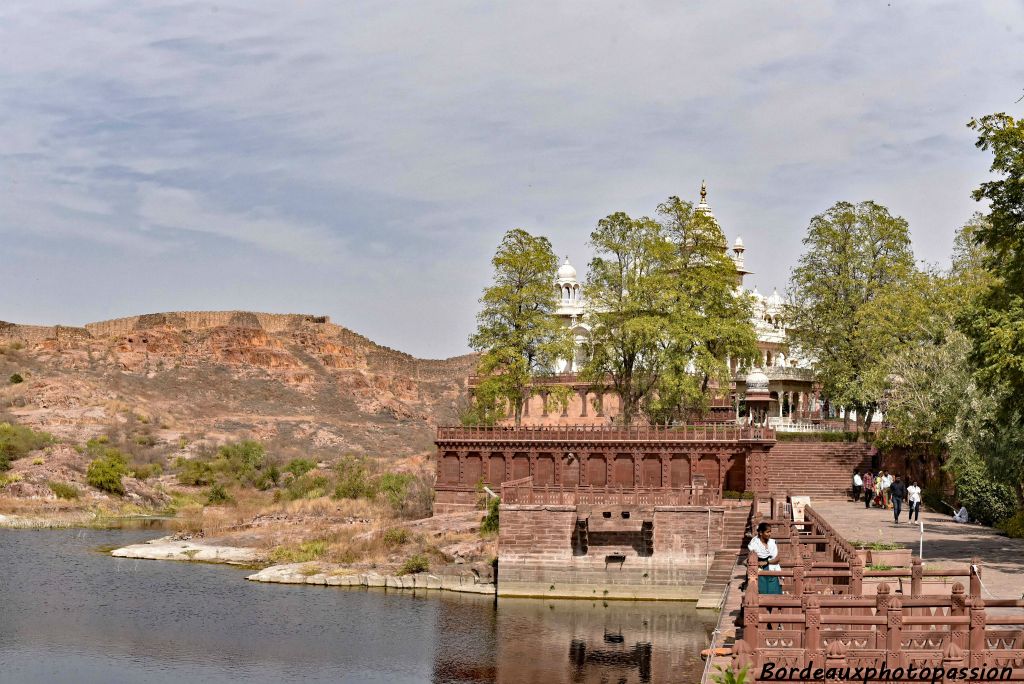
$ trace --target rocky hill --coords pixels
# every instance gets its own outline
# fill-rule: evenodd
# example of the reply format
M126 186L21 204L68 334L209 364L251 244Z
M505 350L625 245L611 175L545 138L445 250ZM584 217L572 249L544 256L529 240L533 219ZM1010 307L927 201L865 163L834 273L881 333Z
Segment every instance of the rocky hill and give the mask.
M0 322L0 420L9 419L77 442L129 426L135 441L165 445L170 452L194 444L213 444L250 437L292 454L304 453L324 457L352 452L385 457L407 457L431 452L435 425L455 421L474 358L470 355L443 360L423 360L377 344L321 316L236 312L179 312L143 315L89 324L83 327L29 326Z

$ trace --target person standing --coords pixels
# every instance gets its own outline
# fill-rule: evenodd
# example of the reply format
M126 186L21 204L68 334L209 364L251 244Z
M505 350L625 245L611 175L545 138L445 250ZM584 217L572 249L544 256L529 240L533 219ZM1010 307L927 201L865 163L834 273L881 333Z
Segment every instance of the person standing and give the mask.
M757 528L756 535L748 544L748 550L752 551L758 556L758 567L760 571L781 571L781 566L777 564L778 558L778 549L775 540L771 539L771 533L770 526L765 522L760 522ZM758 593L762 595L782 594L780 578L776 576L764 576L759 571L757 580L758 584ZM767 624L766 629L772 629L772 624ZM772 613L772 607L767 607L768 612Z
M861 494L861 490L863 485L863 481L861 476L859 472L855 471L853 474L853 498L854 502L859 501Z
M909 487L907 487L908 499L908 520L918 521L922 497L921 496L921 489L915 479Z
M870 508L872 500L874 496L874 479L871 472L867 471L863 477L864 499L864 504L866 509Z
M891 482L888 475L885 471L881 471L878 476L876 488L878 489L880 495L882 507L886 509L890 508L890 491Z
M898 476L889 488L891 500L893 505L894 521L898 524L903 501L906 497L907 493L907 488ZM908 516L909 518L909 509Z

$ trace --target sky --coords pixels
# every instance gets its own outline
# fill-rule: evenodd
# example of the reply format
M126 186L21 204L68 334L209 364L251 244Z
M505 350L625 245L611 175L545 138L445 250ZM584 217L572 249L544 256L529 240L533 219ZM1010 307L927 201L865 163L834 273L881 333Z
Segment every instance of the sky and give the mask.
M1024 2L627 2L255 0L195 1L7 0L0 4L0 321L69 325L158 311L235 309L324 315L383 344L429 359L464 354L495 249L505 231L518 226L543 235L586 276L589 234L599 218L618 210L643 216L672 194L694 201L706 179L709 203L730 241L741 235L747 247L748 286L784 291L810 218L838 201L876 200L910 222L916 257L926 263L947 264L955 230L980 208L969 192L988 176L989 154L976 149L969 119L997 111L1024 114Z

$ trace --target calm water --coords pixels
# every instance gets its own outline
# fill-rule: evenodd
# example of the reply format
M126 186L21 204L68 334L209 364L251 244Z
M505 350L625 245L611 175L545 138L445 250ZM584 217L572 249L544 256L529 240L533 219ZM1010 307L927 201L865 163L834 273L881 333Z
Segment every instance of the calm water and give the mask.
M677 682L699 682L702 665L698 652L706 646L716 615L684 604L515 600L433 593L421 596L404 593L246 583L243 570L223 566L115 559L96 551L99 547L131 544L155 536L152 531L129 530L0 531L0 681L4 684L111 684L220 683L343 682Z

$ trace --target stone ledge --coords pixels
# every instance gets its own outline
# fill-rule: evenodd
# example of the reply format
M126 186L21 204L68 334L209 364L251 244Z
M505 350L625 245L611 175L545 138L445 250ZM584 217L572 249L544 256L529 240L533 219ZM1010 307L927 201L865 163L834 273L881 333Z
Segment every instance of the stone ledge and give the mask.
M500 597L545 598L597 599L620 600L653 600L698 601L701 585L681 586L672 586L593 584L576 584L557 582L521 582L502 580L497 593Z
M245 579L257 582L329 586L378 588L404 590L434 590L491 595L497 593L494 583L478 582L473 577L458 575L438 575L423 573L399 576L374 573L364 573L348 572L344 569L336 568L326 572L319 564L313 562L271 566L249 576Z
M264 554L256 548L219 546L189 541L174 540L170 537L163 537L143 543L130 545L111 551L111 556L122 558L220 563L243 565L250 565L262 561Z

